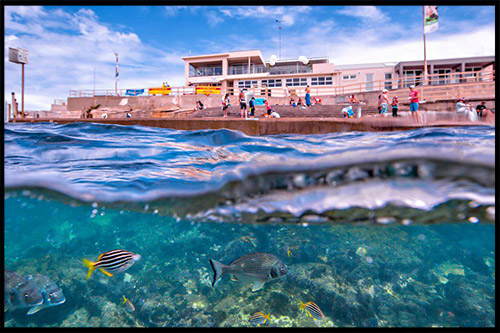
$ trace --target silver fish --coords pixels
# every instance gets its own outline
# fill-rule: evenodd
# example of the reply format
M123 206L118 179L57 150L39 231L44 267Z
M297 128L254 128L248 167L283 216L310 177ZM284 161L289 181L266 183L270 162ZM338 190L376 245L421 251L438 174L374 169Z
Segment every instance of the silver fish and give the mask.
M274 255L265 253L254 253L239 258L233 261L228 266L222 263L212 259L210 259L210 263L214 272L212 287L216 285L223 275L227 273L231 275L232 280L253 284L252 291L256 291L262 288L265 282L280 278L288 273L288 269L280 259Z
M27 279L33 282L38 288L43 298L43 303L38 305L33 306L27 313L29 315L36 313L41 310L48 307L59 305L65 302L65 297L61 288L54 283L51 279L44 275L37 274L27 276Z
M43 298L39 289L34 282L14 272L4 270L4 304L6 308L15 309L37 306L43 303Z

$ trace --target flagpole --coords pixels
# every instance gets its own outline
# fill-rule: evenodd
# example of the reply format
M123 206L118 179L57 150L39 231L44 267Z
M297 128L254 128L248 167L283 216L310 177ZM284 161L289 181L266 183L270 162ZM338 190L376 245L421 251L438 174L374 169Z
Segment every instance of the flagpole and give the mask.
M424 88L423 88L427 81L427 68L426 51L426 47L425 20L425 6L422 6L423 10L423 34L424 52L424 80L422 84L421 95L422 101L423 99L423 92Z
M116 57L115 70L115 95L118 96L117 91L117 87L118 75L117 77L118 71L118 53L114 52L116 53L114 53Z

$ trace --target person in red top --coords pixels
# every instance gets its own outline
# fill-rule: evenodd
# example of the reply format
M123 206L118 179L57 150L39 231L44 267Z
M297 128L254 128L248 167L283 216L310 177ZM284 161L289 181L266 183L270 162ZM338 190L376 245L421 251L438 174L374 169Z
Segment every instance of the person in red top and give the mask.
M418 112L419 100L419 94L414 85L410 85L409 87L410 91L408 99L410 100L410 111L412 115L416 118L417 122L419 122Z

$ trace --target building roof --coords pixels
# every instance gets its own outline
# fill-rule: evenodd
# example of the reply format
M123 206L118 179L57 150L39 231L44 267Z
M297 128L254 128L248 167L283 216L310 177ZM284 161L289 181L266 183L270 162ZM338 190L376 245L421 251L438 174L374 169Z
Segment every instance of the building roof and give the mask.
M387 62L383 63L374 63L356 64L336 65L335 68L337 70L361 69L366 68L375 68L394 67L397 63L395 62Z

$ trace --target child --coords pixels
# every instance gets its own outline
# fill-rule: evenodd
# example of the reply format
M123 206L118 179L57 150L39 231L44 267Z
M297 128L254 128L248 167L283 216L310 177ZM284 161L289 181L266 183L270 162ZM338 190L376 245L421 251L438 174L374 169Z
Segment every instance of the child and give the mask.
M271 115L272 109L269 104L267 100L264 100L264 105L265 103L267 113L267 117L269 117Z
M392 107L392 115L393 117L397 117L398 106L399 102L398 101L398 97L396 96L394 96L391 103Z
M255 99L253 96L249 102L249 116L253 118L254 117L255 107Z

